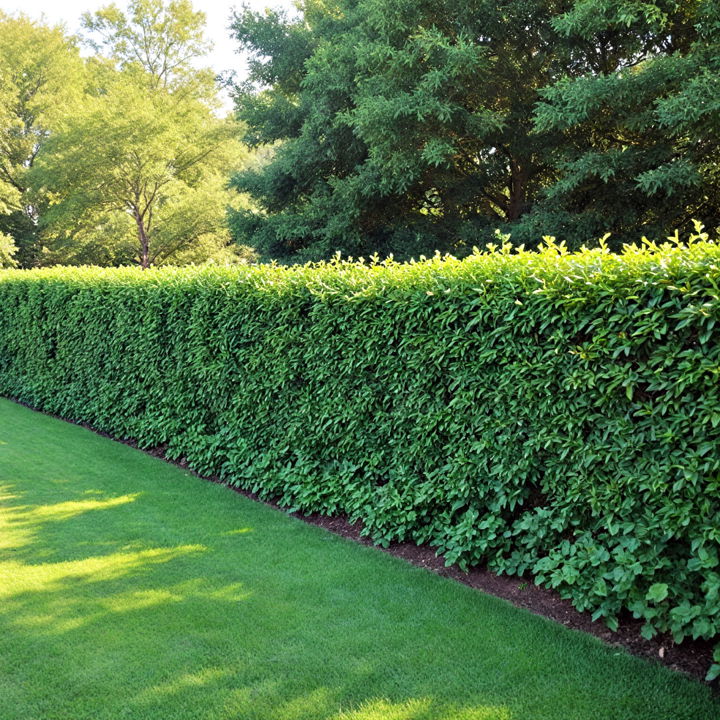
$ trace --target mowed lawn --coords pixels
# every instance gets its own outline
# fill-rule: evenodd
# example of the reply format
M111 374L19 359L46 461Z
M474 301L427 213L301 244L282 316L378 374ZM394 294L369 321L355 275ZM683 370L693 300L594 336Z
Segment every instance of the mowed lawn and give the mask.
M100 719L427 720L611 720L700 720L720 717L720 704L703 685L611 647L374 550L339 538L128 447L0 399L0 716L5 720Z

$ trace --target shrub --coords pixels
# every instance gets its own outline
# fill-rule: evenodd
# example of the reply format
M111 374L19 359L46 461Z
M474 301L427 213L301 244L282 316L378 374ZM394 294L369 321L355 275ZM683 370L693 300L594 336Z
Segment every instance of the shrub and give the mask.
M379 544L409 540L433 545L449 562L466 566L484 563L497 572L531 576L614 628L623 610L644 619L643 635L670 631L677 643L687 636L713 638L720 630L720 383L720 345L715 330L720 311L720 248L702 234L685 247L678 243L631 245L619 256L602 248L570 254L551 240L538 253L495 248L460 261L446 256L409 264L341 262L296 267L182 268L159 270L68 268L0 272L0 392L74 421L84 421L119 438L135 438L143 447L166 445L170 457L185 457L189 466L303 512L342 513L363 521L366 532Z

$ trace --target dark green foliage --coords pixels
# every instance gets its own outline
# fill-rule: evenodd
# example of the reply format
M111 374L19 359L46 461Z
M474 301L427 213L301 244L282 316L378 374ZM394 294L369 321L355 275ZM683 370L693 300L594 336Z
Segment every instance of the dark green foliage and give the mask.
M618 2L614 0L576 0L572 11L555 21L554 26L572 46L590 48L584 53L591 71L573 79L569 75L539 92L543 98L535 113L535 128L544 132L559 131L565 135L554 156L559 178L525 223L529 229L543 227L561 236L587 238L609 229L619 241L634 238L638 226L644 226L647 233L690 226L692 217L716 227L720 221L720 142L720 7L715 0L655 0L651 2Z
M568 254L553 244L538 253L501 251L401 265L333 263L316 266L148 270L51 269L0 273L0 393L148 446L166 445L171 457L184 457L193 469L279 500L286 507L363 519L367 533L381 545L399 539L431 544L450 561L466 566L484 562L500 573L529 574L613 626L625 609L645 620L644 634L671 631L675 639L717 636L720 622L720 382L720 350L716 322L720 314L720 247L702 235L690 245L628 247L622 256L600 249Z
M234 219L236 236L248 239L268 258L328 259L336 251L355 256L377 252L407 258L438 249L467 254L476 238L521 217L552 176L546 150L558 143L559 132L533 132L532 114L539 88L550 83L566 66L564 38L552 28L551 20L568 5L556 0L491 1L339 0L328 3L307 2L301 20L246 10L237 16L232 30L243 46L258 57L251 67L250 82L237 89L238 117L249 127L245 139L252 144L281 141L271 162L259 171L239 173L234 182L239 190L250 192L268 213L263 216L240 213Z
M270 145L276 153L265 167L236 175L235 188L251 193L264 213L237 213L231 222L237 239L255 245L265 258L300 260L330 258L337 251L350 256L394 253L400 260L439 249L463 256L499 228L519 244L551 232L576 249L609 230L614 249L636 238L638 226L651 235L690 229L693 217L712 227L720 226L720 90L720 18L717 0L334 0L306 1L301 19L245 11L237 16L232 30L245 50L255 54L249 81L237 89L237 113L247 126L247 142Z
M23 211L15 211L10 213L0 215L0 234L5 234L12 237L18 249L16 258L21 268L38 267L41 257L41 246L37 224Z

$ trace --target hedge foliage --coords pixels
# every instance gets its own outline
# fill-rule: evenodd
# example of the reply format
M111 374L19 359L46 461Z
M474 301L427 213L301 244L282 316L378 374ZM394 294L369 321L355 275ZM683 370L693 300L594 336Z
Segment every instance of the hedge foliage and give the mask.
M645 619L643 635L669 631L679 643L686 636L712 638L720 632L720 350L716 323L720 315L720 248L701 233L687 247L678 242L627 247L621 256L602 248L570 254L551 240L537 253L495 247L461 261L445 256L408 264L339 261L299 267L184 268L159 270L68 268L0 272L0 392L69 419L84 421L119 438L135 438L143 447L160 446L201 474L211 474L300 511L349 514L381 545L400 539L432 544L447 560L466 566L485 562L497 572L530 575L614 627L623 610Z

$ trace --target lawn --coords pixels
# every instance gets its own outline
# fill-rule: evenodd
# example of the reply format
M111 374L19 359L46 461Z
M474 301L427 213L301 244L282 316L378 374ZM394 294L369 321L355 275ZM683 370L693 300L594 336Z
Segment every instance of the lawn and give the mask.
M384 553L344 540L142 453L79 428L0 399L0 716L5 720L235 719L292 720L611 720L700 720L720 717L720 704L703 685L456 583L411 566Z

